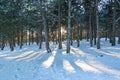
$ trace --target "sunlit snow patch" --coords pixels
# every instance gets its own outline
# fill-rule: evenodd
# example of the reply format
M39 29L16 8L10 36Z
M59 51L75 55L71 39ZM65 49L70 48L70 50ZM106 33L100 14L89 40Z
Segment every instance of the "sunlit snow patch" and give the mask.
M63 68L68 71L71 72L75 72L75 70L72 66L69 61L65 60L63 60Z
M93 66L103 72L109 73L113 74L117 76L120 76L119 73L120 75L120 70L116 70L116 69L109 68L101 64L102 65L98 64L94 64Z
M66 51L63 51L62 54L65 55L67 54Z
M20 61L28 59L34 57L34 56L40 54L37 52L33 52L33 53L25 57L18 59L16 60L19 61Z
M49 68L52 64L54 60L54 56L50 56L47 60L42 63L42 64L45 68Z
M0 54L0 57L5 57L9 55L4 54Z
M78 60L74 63L81 68L82 68L83 71L89 71L97 73L100 73L100 71L86 63L86 62Z
M15 56L4 57L7 58L5 59L11 60L20 58L25 57L29 55L35 51L29 51L27 52L23 52L25 53Z
M26 60L23 61L29 62L30 61L39 59L41 56L47 53L47 51L41 51L43 52L38 52L39 54L33 57Z

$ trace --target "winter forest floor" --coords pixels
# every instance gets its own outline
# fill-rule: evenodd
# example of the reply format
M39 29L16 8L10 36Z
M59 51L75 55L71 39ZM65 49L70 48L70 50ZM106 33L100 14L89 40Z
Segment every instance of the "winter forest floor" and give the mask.
M91 47L89 47L89 42L86 42L85 40L81 41L80 46L79 48L76 47L77 43L76 44L75 40L73 46L71 46L71 52L70 54L66 54L66 42L63 42L62 47L63 45L63 49L59 50L57 48L58 45L51 43L50 45L52 52L52 53L47 54L46 52L44 42L43 44L43 48L39 50L35 43L29 46L30 45L25 45L24 44L23 49L18 49L20 48L16 46L15 50L12 53L9 49L9 47L6 47L5 50L1 51L0 49L0 80L120 80L120 46L119 44L115 44L117 45L113 47L109 44L109 41L107 41L101 40L101 49L97 50L95 46Z

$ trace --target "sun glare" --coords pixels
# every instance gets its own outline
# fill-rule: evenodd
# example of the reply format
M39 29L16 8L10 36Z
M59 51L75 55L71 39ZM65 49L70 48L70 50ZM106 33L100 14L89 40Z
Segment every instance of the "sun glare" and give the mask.
M62 27L61 26L61 31L62 35L68 32Z

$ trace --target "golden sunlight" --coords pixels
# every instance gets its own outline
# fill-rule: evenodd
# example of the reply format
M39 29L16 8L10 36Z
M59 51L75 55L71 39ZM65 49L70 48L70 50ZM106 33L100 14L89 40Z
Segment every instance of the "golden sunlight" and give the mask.
M67 33L67 32L64 27L61 27L61 34L63 35Z

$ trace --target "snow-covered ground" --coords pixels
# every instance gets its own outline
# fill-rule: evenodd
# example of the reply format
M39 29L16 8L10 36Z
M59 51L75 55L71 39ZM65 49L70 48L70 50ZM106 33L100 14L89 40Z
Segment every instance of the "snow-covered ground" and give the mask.
M43 49L40 50L36 44L30 45L25 45L24 44L23 49L19 49L19 47L16 47L14 51L12 53L9 49L9 47L6 47L4 51L1 51L0 49L0 80L120 80L120 45L117 44L116 46L112 47L111 46L108 42L102 41L101 45L101 49L97 50L94 45L94 47L89 47L89 42L86 42L84 39L81 43L79 48L76 48L76 43L75 41L72 47L71 45L71 52L70 54L66 54L66 44L67 43L63 42L63 49L59 50L57 48L58 45L54 44L51 43L50 48L51 46L52 53L47 54L44 46L46 46L43 43Z

